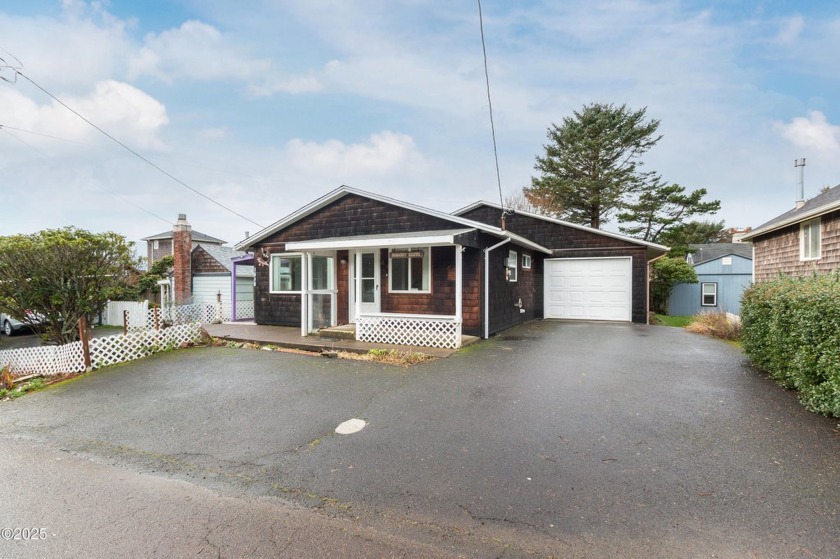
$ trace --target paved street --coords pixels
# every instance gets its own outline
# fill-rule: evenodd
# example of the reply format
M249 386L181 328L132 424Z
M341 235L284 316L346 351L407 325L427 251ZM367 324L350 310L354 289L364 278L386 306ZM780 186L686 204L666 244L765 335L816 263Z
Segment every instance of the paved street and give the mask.
M406 369L355 361L223 348L186 349L107 369L16 401L0 403L0 468L9 473L1 487L0 528L45 527L46 541L0 541L1 557L91 556L240 556L717 557L837 557L840 538L840 441L835 421L804 412L794 397L747 367L739 351L724 343L671 328L633 325L534 322L442 360ZM350 418L363 418L369 425L353 435L335 435L335 426Z

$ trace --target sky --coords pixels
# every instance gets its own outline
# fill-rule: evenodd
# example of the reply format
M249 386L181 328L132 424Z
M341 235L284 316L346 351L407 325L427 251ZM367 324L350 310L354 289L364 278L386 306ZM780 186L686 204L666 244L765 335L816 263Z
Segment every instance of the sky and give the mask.
M449 213L480 199L499 202L476 0L257 0L234 3L227 0L0 0L0 236L68 226L120 233L146 251L140 238L169 230L181 212L196 230L235 244L343 184ZM734 227L756 226L792 208L797 198L795 159L806 158L805 198L840 182L840 8L836 2L623 0L578 2L483 0L482 7L503 196L529 186L536 156L543 153L547 128L590 103L609 103L647 109L647 117L660 120L661 141L644 156L645 167L690 190L703 188L723 206L714 218Z

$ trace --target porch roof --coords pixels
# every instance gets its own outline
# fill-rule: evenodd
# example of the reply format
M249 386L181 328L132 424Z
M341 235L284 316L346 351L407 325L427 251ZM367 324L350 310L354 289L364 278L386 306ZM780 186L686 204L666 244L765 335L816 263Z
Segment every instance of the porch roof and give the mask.
M472 228L458 229L399 233L376 234L318 239L286 243L286 250L331 250L357 248L442 246L460 244L457 237L480 230L500 238L507 238L520 245L550 255L552 251L525 238L507 231Z
M324 250L358 248L387 247L413 247L451 245L456 244L456 237L476 230L474 229L453 229L449 230L381 234L338 237L292 242L286 243L286 250Z

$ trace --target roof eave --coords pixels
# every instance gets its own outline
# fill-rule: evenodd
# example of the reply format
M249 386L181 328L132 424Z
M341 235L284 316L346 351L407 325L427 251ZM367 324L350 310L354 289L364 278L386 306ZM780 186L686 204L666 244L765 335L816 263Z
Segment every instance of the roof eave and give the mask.
M773 223L768 226L756 229L741 237L741 241L747 241L759 236L770 233L825 214L840 209L840 201L836 201L813 209L800 215L796 215L776 223Z
M566 221L521 210L515 209L509 209L509 211L533 218L551 222L581 230L587 231L647 247L656 251L663 253L670 251L670 247L638 239L617 233L610 232L572 223ZM481 200L473 203L452 213L456 215L464 213L481 206L488 206L502 211L503 207L495 203Z

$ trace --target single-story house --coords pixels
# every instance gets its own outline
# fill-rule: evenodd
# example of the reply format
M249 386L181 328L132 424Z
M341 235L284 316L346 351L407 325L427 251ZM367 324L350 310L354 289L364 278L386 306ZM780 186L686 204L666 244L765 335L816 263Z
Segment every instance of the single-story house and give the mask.
M771 280L779 275L798 276L832 272L840 266L840 184L826 190L810 200L798 202L795 208L776 217L745 235L742 240L753 242L754 279L756 283Z
M618 235L519 212L510 213L503 227L501 210L483 202L450 215L343 185L238 244L235 249L253 252L255 263L255 321L259 324L298 326L303 336L333 325L354 323L357 339L413 345L459 346L462 333L484 337L533 318L572 318L647 322L647 262L666 252L667 248ZM537 224L532 232L524 225Z
M690 244L686 260L693 265L698 278L698 283L692 284L681 283L675 286L668 300L668 314L676 316L690 316L705 311L721 311L739 315L741 297L744 291L752 282L752 245L748 243L712 243L710 244Z

